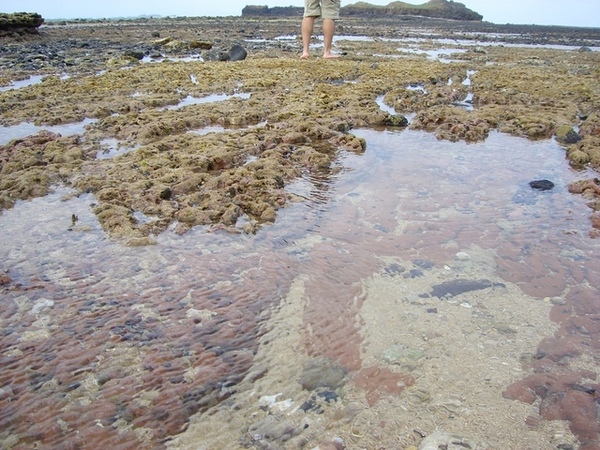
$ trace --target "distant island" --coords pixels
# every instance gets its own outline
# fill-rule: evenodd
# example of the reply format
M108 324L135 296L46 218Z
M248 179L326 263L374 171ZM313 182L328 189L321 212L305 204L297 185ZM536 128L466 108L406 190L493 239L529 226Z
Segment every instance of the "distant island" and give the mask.
M366 2L358 2L341 8L341 15L347 17L366 17L379 18L384 17L388 18L396 16L408 15L425 17L466 21L482 21L483 16L467 8L464 4L450 0L431 0L423 4L415 5L399 1L392 2L385 6L373 5ZM242 13L242 17L268 16L272 17L291 16L301 16L303 13L303 8L294 6L282 7L271 7L259 5L249 5L243 8Z

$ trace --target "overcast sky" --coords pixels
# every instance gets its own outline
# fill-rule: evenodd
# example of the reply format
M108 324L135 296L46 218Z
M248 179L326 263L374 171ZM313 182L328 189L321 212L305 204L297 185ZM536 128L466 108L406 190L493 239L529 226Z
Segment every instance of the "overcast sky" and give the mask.
M146 14L169 16L240 16L244 5L293 6L303 6L303 0L116 0L62 0L58 1L46 0L0 0L0 12L38 12L46 19L67 18L103 18L135 16ZM509 23L520 24L559 25L594 27L600 27L600 0L465 0L460 2L469 8L483 15L485 21L501 24ZM370 4L386 5L393 0L367 0ZM427 0L406 0L407 3L422 4ZM342 0L342 6L354 3L359 0Z

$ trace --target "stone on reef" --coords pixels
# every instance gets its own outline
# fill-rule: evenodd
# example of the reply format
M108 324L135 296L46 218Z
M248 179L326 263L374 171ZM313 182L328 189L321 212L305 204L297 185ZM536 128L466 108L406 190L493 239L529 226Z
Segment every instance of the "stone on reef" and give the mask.
M560 143L567 144L574 144L580 141L581 137L571 126L567 125L561 125L556 129L555 134L556 138Z
M529 184L532 189L540 190L541 191L545 191L550 190L554 188L554 183L548 180L542 179L544 180L535 180L530 182Z
M154 42L153 44L159 46L163 46L171 42L174 39L171 37L164 37L166 38L162 38L155 41Z
M276 218L276 211L273 207L269 206L263 212L260 217L260 220L264 222L274 222Z
M586 153L576 147L573 147L568 150L567 154L570 162L575 165L580 166L590 163L590 156Z
M145 56L144 52L140 50L136 50L132 49L124 52L124 57L129 58L136 60L142 60Z
M189 47L189 43L181 40L171 40L167 44L163 45L170 51L175 51L175 52L188 50Z
M241 61L246 59L248 54L246 49L240 45L238 44L234 44L236 45L233 45L228 54L230 62L231 61Z
M385 120L386 125L397 127L405 127L409 124L407 118L401 115L391 114L389 114L386 118L386 122Z
M138 247L155 245L158 243L153 238L147 237L139 237L137 238L133 238L127 241L126 246L131 247Z
M191 41L189 45L191 49L211 50L213 46L214 45L210 42L204 41Z
M241 208L237 205L231 205L225 211L221 218L221 222L226 225L236 225L237 219L241 216L242 212Z
M588 164L593 168L597 170L600 169L600 136L587 135L583 135L583 139L575 144L573 144L568 148L567 153L569 160L573 165L580 166Z
M457 279L432 286L432 290L431 295L439 298L452 297L468 292L481 290L496 287L505 287L504 283L492 282L486 279L479 280Z
M592 178L594 179L579 180L574 182L569 185L568 189L570 193L575 194L583 194L589 192L594 195L600 195L600 178Z

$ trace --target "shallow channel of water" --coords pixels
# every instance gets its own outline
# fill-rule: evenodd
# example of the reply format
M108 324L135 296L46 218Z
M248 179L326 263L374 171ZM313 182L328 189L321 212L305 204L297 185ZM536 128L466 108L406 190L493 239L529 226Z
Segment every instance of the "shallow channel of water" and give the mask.
M581 175L570 170L560 147L552 141L533 142L493 132L484 144L449 143L424 132L356 130L369 144L364 155L341 153L334 176L305 176L287 188L306 199L281 211L275 224L263 227L256 235L234 235L199 227L180 237L170 229L158 237L158 246L127 248L106 238L91 211L92 196L71 197L63 187L45 198L20 203L0 216L0 232L7 238L0 245L2 268L12 281L4 286L0 306L0 403L0 446L23 448L98 448L108 445L116 449L162 448L166 440L184 431L194 413L210 415L226 409L235 415L231 401L247 393L247 375L257 370L256 355L272 343L263 339L282 303L302 279L303 291L296 315L277 319L283 328L298 323L299 344L276 357L260 364L266 373L318 357L342 366L364 410L376 410L378 403L407 395L398 388L372 387L380 373L370 369L377 366L392 377L398 368L378 358L378 351L394 344L394 330L409 324L385 322L392 312L369 303L368 281L384 277L400 300L428 302L407 321L439 316L422 334L444 329L445 307L484 313L477 297L435 298L433 285L482 273L494 282L483 293L516 311L528 307L513 300L515 291L540 301L565 298L576 288L598 297L596 274L600 273L599 243L587 237L589 211L582 200L567 193L567 184ZM291 404L302 404L297 376L266 387L271 396L289 390ZM384 439L363 430L360 436L340 422L338 436L364 446ZM435 390L434 382L417 366L401 371L415 383L411 389ZM488 370L489 358L452 361L478 372ZM536 353L534 345L553 334L537 328L526 347L514 351ZM532 191L527 182L543 178L554 181L556 189L546 192ZM240 437L223 431L219 439L230 439L224 448L235 448ZM197 449L209 441L209 434L189 437ZM497 394L484 408L493 415L502 398ZM508 364L519 366L519 353L507 357ZM470 339L483 346L488 338L474 334ZM521 330L508 313L507 326ZM528 374L515 369L513 382ZM174 448L193 448L176 439ZM252 421L249 410L238 413ZM493 356L495 346L485 348ZM295 407L294 414L306 414Z

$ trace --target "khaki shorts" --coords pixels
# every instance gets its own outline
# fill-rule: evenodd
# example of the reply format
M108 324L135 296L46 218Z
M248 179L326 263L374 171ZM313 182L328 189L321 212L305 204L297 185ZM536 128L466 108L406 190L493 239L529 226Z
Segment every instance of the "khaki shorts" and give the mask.
M332 19L334 20L339 19L339 15L341 0L305 0L305 8L304 17L320 17L323 19Z

